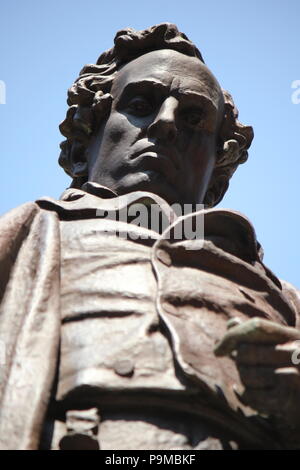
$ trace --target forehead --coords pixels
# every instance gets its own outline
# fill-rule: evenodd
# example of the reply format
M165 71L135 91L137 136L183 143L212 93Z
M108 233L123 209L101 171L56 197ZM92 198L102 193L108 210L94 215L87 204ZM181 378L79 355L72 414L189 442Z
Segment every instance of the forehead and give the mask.
M153 51L143 55L127 64L119 71L115 79L111 92L114 98L118 97L128 85L133 86L144 82L153 83L153 87L157 86L161 84L171 92L184 94L195 93L206 97L210 99L217 109L223 100L223 95L219 84L208 68L197 58L187 56L176 51L164 49L166 50Z

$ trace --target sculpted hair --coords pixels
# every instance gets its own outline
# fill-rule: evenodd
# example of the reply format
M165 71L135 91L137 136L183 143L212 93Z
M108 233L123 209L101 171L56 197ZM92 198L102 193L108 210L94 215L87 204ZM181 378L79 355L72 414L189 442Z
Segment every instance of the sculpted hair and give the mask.
M130 28L119 31L116 35L114 41L114 47L102 54L98 59L96 64L90 64L85 66L74 83L68 91L68 108L65 120L60 125L60 131L67 139L61 143L61 153L58 162L73 179L72 187L80 188L87 180L86 170L77 172L75 176L72 171L72 163L82 161L92 135L99 127L102 121L109 116L112 100L110 93L114 79L120 68L127 63L148 52L163 49L172 49L192 57L196 57L204 63L201 53L191 41L172 24L164 23L142 31L137 31ZM224 115L218 139L217 161L204 202L207 207L213 207L222 199L228 187L230 179L239 164L244 163L248 157L248 149L253 138L253 127L242 125L238 120L238 112L231 96L227 91L223 90L224 102L225 102Z

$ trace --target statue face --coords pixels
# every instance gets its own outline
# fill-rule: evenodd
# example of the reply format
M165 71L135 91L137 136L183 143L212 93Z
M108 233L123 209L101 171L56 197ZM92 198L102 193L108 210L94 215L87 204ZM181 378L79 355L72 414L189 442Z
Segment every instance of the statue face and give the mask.
M219 84L206 66L196 59L171 50L161 50L148 53L127 64L118 72L111 91L113 102L110 115L93 139L87 151L89 180L110 188L120 195L139 190L155 193L170 203L202 203L215 163L218 131L223 115L223 97Z

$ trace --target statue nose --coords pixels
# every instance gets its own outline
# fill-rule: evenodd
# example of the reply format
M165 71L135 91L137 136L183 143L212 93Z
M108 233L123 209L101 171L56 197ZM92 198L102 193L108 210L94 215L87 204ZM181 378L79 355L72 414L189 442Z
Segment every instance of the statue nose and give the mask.
M167 142L169 143L174 142L177 136L176 117L176 113L178 102L175 97L168 97L162 104L159 111L154 120L149 126L147 132L149 138L155 138L161 141Z

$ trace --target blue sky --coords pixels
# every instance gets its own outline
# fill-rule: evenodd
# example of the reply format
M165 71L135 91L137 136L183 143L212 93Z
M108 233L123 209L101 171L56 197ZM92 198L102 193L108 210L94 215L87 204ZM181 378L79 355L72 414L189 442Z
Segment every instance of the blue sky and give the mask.
M292 89L292 83L300 78L299 20L300 16L300 0L253 0L249 2L234 0L188 1L161 0L141 1L53 0L49 2L38 0L11 0L1 3L0 58L0 80L6 84L6 104L0 104L1 137L0 142L2 185L0 204L0 213L44 195L57 198L69 183L69 179L57 164L61 137L57 128L66 111L66 91L84 64L94 62L101 52L111 47L116 30L129 26L139 30L164 21L173 22L194 41L203 54L206 63L216 76L222 86L231 93L240 112L240 122L254 126L255 138L250 150L248 162L239 168L232 180L229 191L219 206L241 211L253 222L259 240L265 249L265 262L278 276L300 287L299 230L300 153L299 149L300 105L292 103L292 92L300 99L300 93Z

